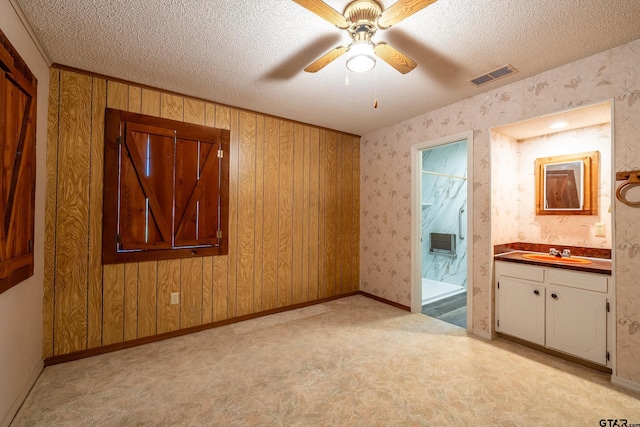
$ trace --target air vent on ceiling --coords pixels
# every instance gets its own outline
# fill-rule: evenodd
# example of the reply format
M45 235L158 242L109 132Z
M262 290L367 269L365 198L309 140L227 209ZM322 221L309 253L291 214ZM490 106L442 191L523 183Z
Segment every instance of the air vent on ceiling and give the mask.
M514 73L519 72L516 68L508 64L504 66L491 71L477 77L471 80L471 84L472 83L477 86L481 86L488 83L493 81L507 76Z

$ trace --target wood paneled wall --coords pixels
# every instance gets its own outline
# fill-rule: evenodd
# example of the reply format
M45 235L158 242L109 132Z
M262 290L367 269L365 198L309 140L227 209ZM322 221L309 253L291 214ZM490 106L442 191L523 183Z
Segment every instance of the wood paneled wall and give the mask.
M127 341L347 293L358 290L359 260L359 137L305 125L285 120L52 67L51 75L48 128L43 357L51 357ZM104 114L107 107L231 130L229 255L225 256L107 265L101 265L104 127ZM180 305L170 305L170 292L180 292Z

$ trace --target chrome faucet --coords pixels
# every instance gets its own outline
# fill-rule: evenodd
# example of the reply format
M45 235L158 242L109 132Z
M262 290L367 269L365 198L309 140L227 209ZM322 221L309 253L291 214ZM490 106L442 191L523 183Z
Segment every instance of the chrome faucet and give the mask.
M571 251L568 249L564 249L562 252L561 256L563 257L567 257L567 258L571 256Z
M555 256L559 257L561 256L561 252L558 250L554 248L550 248L549 251L549 255L551 256Z

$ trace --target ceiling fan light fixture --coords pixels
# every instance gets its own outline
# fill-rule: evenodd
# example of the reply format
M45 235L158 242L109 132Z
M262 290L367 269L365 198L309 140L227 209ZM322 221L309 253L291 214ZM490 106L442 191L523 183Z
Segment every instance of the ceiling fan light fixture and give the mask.
M373 46L370 42L362 41L364 42L357 42L352 44L348 51L348 57L346 62L346 66L349 71L360 73L368 72L374 68L376 64L375 56Z

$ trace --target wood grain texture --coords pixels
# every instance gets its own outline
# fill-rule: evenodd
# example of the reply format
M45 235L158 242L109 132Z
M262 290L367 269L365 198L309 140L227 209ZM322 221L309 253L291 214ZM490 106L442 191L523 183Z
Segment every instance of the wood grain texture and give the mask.
M47 188L45 206L44 264L43 295L43 334L42 341L44 358L54 356L53 340L54 324L54 306L56 239L57 200L57 179L59 124L59 105L60 71L52 68L50 74L49 99L47 125L47 137L46 184Z
M280 145L279 168L279 223L278 246L278 297L277 301L278 307L283 307L291 304L292 297L293 275L293 164L293 126L290 122L280 121Z
M203 265L202 258L187 258L180 260L181 272L181 298L180 307L181 317L180 328L186 328L199 325L202 323L203 278L202 271Z
M264 156L265 122L263 116L258 115L256 119L255 165L255 210L254 233L254 252L253 257L254 261L253 266L254 270L253 307L253 313L263 311L262 304L262 279L263 257L263 225L264 203Z
M183 107L184 103L183 98L179 96L163 93L161 95L161 117L163 118L181 121L183 121L184 114Z
M228 307L228 274L227 270L228 264L228 256L219 256L214 258L213 284L214 288L213 303L214 304L213 315L214 321L225 320L229 318Z
M141 112L143 114L150 115L155 117L159 117L161 110L161 97L160 92L150 90L146 89L142 89L141 98L142 99Z
M318 261L309 259L310 245L311 245L310 238L310 152L311 134L312 130L309 126L305 126L303 130L303 149L302 158L303 166L302 204L302 251L302 275L303 279L302 290L302 301L309 301L309 292L310 264Z
M102 317L103 313L102 300L102 281L103 275L101 259L102 253L102 230L104 158L104 129L107 92L107 80L93 78L93 91L91 103L92 126L91 133L91 178L89 192L89 272L88 283L87 348L94 348L102 345Z
M60 77L60 140L58 148L58 186L56 232L56 269L54 335L54 355L62 354L86 349L87 325L87 291L88 251L89 181L90 147L87 143L91 136L91 77L63 71Z
M309 204L309 245L308 249L309 265L309 300L312 301L319 298L319 265L320 261L319 254L319 247L320 243L319 232L319 223L320 169L320 131L316 128L312 128L310 137L309 148L309 164L308 168L309 174L309 188L308 192Z
M139 263L129 263L124 265L125 269L124 276L124 341L131 340L138 338L138 306L139 284Z
M255 167L256 129L257 125L255 114L242 112L239 115L238 165L237 192L237 283L237 315L243 315L250 314L253 310L254 265L255 261Z
M157 278L158 261L152 261L150 262L140 262L138 268L138 338L150 336L157 334Z
M353 148L353 195L352 214L353 228L354 232L352 236L353 239L352 244L352 291L356 291L360 289L360 284L359 280L360 274L360 137L356 137L352 137Z
M202 316L201 320L202 324L213 323L213 297L214 293L213 288L213 267L214 257L202 257Z
M319 219L318 234L318 298L325 298L327 295L325 276L324 262L325 256L325 241L326 237L325 232L326 215L325 186L326 176L325 174L327 158L326 141L326 130L319 130L319 188L318 192L319 198L318 202L319 204L318 215Z
M118 265L105 265L103 268L103 312L103 345L107 345L124 341L124 264Z
M129 98L128 91L128 85L119 82L107 81L107 108L113 108L123 110L128 110L128 102Z
M338 194L337 179L337 136L335 132L327 131L326 138L325 182L325 227L324 244L325 248L324 257L324 284L326 292L326 296L335 296L338 291L336 287L337 259L337 244L339 220L337 201Z
M180 292L180 283L181 275L180 260L168 260L164 261L158 261L158 295L157 318L157 334L174 331L180 328L180 304L171 305L170 294L174 292Z
M142 113L142 89L138 87L133 86L129 85L128 88L128 111L136 113Z
M162 92L52 69L51 76L47 153L47 182L43 343L43 355L51 357L79 350L128 341L290 305L294 302L312 301L358 289L359 265L359 138L352 136ZM101 266L104 106L231 130L232 138L230 157L230 191L229 255L187 259L110 265ZM171 292L180 292L180 304L170 305Z
M263 174L263 218L262 235L263 245L262 272L262 307L264 310L277 308L277 279L278 257L278 242L279 230L278 226L279 214L278 196L279 186L279 121L268 116L265 120L265 142Z
M294 124L293 152L293 215L292 248L293 252L292 279L291 303L296 304L302 302L304 299L303 256L303 235L304 231L303 227L304 221L303 215L304 207L303 201L304 195L304 129L301 124Z
M232 318L237 316L237 303L238 299L237 276L238 246L238 184L239 162L238 110L230 110L229 119L230 119L229 128L231 132L230 150L229 183L229 246L227 271L228 289L228 305L227 303L228 316Z

